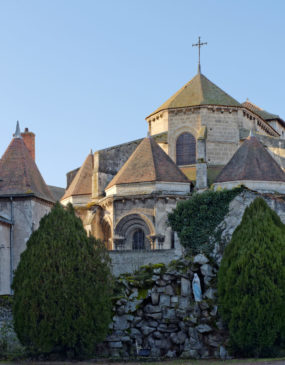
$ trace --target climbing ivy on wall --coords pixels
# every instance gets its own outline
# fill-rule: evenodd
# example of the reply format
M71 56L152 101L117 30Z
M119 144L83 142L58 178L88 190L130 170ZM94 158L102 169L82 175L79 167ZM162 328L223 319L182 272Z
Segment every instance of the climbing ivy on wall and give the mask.
M210 190L202 193L195 193L189 200L179 202L173 212L168 215L168 222L172 229L177 232L181 243L185 248L189 250L191 254L196 254L202 252L208 254L213 250L214 241L218 241L221 235L221 230L216 230L217 226L221 223L225 216L228 212L230 203L236 196L242 192L244 188L241 187L230 190L214 191Z

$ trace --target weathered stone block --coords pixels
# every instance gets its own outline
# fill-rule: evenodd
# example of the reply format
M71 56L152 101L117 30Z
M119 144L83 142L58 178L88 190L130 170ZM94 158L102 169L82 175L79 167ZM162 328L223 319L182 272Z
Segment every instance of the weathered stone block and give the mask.
M197 263L197 264L201 265L205 264L209 262L208 258L203 254L199 254L195 256L193 260L193 263Z
M144 336L146 336L155 331L155 328L146 326L144 326L141 328L141 332L142 332Z
M136 328L131 328L130 335L131 338L136 338L140 336L141 336L141 334L140 330L139 330Z
M115 330L124 330L130 327L129 321L129 317L128 315L125 315L121 316L115 316L113 317L114 327Z
M186 279L182 277L181 280L181 295L186 297L191 295L191 285L190 280Z
M145 317L148 319L160 320L162 317L162 312L158 312L160 313L151 313L145 314Z
M163 318L168 320L172 320L176 319L176 317L175 310L171 308L164 308L163 313Z
M154 332L153 332L152 336L154 337L152 338L159 339L163 338L163 336L161 332L157 331L156 331Z
M171 303L177 304L175 303L179 303L179 297L177 296L171 296L171 297L170 299Z
M167 350L167 351L171 349L172 345L170 341L171 340L166 339L163 339L159 340L155 340L155 344L157 348L165 350Z
M199 359L200 357L200 356L197 350L191 350L193 349L187 351L183 351L183 352L180 357L186 359Z
M145 313L158 313L162 311L160 310L162 310L160 306L154 306L150 304L149 304L147 305L146 305L144 309Z
M213 271L213 267L211 265L207 264L203 264L200 268L201 272L203 276L214 276Z
M156 321L147 321L147 325L150 327L152 327L157 328L158 324L158 322Z
M181 297L183 296L179 297L179 308L182 309L188 309L190 306L190 302L188 297Z
M165 288L165 294L172 296L175 294L173 287L171 285L167 285Z
M210 288L204 293L204 297L209 299L214 300L216 292L216 290L212 288Z
M121 341L117 341L119 342L109 342L109 347L112 348L122 348L123 346Z
M205 324L201 324L197 326L196 325L196 330L200 333L207 333L212 331L212 329L209 325Z
M165 294L161 294L160 296L160 300L159 305L162 307L166 306L170 306L170 296Z
M159 304L159 300L160 294L157 292L152 292L151 295L152 305L154 305L154 306Z
M183 331L179 331L178 333L171 333L170 337L171 341L175 344L182 344L184 343L187 336L186 335Z

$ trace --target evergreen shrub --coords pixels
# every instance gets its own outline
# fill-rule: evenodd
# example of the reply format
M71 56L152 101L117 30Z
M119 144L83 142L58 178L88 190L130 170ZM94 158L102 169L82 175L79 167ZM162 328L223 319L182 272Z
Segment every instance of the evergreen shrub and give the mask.
M221 223L228 211L231 200L243 191L243 187L230 190L215 191L209 190L202 193L196 193L186 201L180 201L175 209L168 216L168 221L172 229L177 232L181 243L192 254L196 254L201 252L207 254L211 253L213 248L214 242L220 239L221 230L217 230L217 226Z
M229 330L232 350L235 354L245 356L262 356L275 355L282 346L282 337L284 340L285 314L285 227L276 213L270 209L262 198L257 198L245 211L240 225L236 228L231 241L226 248L224 254L218 274L219 309L223 319Z
M19 265L16 270L13 283L14 295L13 312L16 332L21 342L33 353L50 354L58 354L64 357L79 358L91 355L95 345L105 338L111 318L112 277L110 272L109 257L102 243L92 237L88 237L80 219L76 216L71 205L65 210L58 202L48 215L41 219L39 229L33 233L28 241L26 250L22 253Z

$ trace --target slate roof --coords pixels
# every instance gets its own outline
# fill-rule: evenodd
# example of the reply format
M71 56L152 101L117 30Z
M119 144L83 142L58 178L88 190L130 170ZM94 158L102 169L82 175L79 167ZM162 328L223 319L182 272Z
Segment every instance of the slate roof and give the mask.
M64 194L65 193L65 189L60 187L49 185L48 186L48 187L53 196L55 201L59 201Z
M162 150L152 137L146 137L142 141L133 153L115 176L106 188L107 189L115 185L132 183L149 182L161 181L166 182L173 182L190 183L190 182L168 155Z
M251 136L243 142L243 143L236 152L228 163L222 170L215 180L215 183L231 181L253 180L254 181L280 181L285 182L285 174L279 165L256 137Z
M247 101L242 103L243 106L252 111L258 115L265 120L268 120L281 119L279 115L273 114L266 111L262 109L248 100Z
M85 160L83 164L77 173L63 196L62 195L61 201L71 196L82 195L88 195L92 193L92 184L93 162L93 155L94 154L90 153Z
M187 107L191 106L206 105L234 106L241 106L241 104L217 86L202 74L198 73L197 75L179 90L163 104L151 114L151 115L165 109Z
M0 161L0 174L1 178L0 183L0 196L12 195L31 194L48 201L53 202L54 199L39 171L36 164L24 142L20 135L16 133L14 137L5 152Z

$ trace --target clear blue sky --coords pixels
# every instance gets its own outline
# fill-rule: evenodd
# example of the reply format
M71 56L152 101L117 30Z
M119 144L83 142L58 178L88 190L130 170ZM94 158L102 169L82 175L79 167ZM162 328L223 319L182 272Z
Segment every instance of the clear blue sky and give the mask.
M39 169L47 183L64 187L66 172L81 165L91 148L96 150L143 137L147 134L146 117L197 73L197 49L192 47L199 35L209 44L201 49L202 72L212 81L240 102L247 98L270 112L278 114L285 119L285 72L284 68L285 36L284 18L285 14L285 1L241 0L194 0L103 0L0 0L0 155L4 153L10 141L18 119L22 128L27 127L36 134L36 158Z

